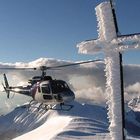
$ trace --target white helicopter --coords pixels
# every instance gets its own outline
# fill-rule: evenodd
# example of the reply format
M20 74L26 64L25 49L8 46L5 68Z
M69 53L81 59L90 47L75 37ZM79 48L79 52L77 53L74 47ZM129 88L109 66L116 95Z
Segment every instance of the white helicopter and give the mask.
M69 103L75 99L75 95L73 91L70 89L68 85L65 81L61 80L52 79L52 77L50 76L46 76L46 72L45 71L49 69L55 69L65 67L82 64L87 63L102 61L98 59L99 60L94 60L86 61L75 63L63 65L56 66L50 67L42 66L38 68L0 68L0 69L5 70L41 70L42 74L41 76L36 76L32 78L32 79L28 81L29 85L25 87L19 86L14 87L10 86L9 86L6 74L4 74L4 80L5 84L3 84L4 89L7 94L7 98L9 98L10 92L12 92L22 94L27 96L31 96L33 99L30 103L31 105L31 102L35 101L39 103L40 103L39 108L45 107L45 109L67 110L69 110L74 106L66 103ZM56 105L60 105L60 108L55 108Z

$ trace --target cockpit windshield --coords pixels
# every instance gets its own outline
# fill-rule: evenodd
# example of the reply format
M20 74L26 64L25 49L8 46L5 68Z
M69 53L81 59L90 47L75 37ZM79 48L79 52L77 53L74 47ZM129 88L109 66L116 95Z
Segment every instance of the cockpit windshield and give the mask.
M51 84L52 93L56 93L68 91L69 89L68 84L67 86L66 82L62 81L52 81Z

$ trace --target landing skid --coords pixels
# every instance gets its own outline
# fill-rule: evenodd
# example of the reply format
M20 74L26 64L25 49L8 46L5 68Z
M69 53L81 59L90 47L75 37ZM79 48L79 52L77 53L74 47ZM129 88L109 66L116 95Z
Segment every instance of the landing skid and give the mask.
M54 106L54 107L50 109L53 110L57 110L68 111L72 109L73 107L73 105L70 105L62 103L58 106Z
M72 105L61 103L58 105L47 105L43 103L40 103L39 106L34 106L39 102L37 102L33 100L31 100L28 106L25 107L28 107L28 111L30 108L37 108L38 112L40 109L47 110L45 111L50 110L57 110L68 111L72 109L73 107L73 105Z
M37 101L33 100L31 100L28 105L29 106L25 106L28 108L29 111L31 108L36 108L38 112L40 109L47 110L48 110L46 107L46 105L42 103L38 103Z

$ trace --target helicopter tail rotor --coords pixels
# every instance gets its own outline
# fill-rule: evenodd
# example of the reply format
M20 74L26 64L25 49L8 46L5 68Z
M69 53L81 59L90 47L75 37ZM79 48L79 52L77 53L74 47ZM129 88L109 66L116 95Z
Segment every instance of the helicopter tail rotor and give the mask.
M11 97L10 96L10 89L9 84L5 73L4 75L3 73L5 85L2 83L4 89L7 94L7 98Z

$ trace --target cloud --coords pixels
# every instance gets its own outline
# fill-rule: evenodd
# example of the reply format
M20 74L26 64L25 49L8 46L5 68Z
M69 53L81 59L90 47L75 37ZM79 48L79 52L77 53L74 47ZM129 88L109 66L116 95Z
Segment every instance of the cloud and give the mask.
M125 90L125 94L126 100L131 100L133 98L140 96L140 82L137 82L133 84L126 87Z
M76 95L76 100L83 102L89 102L104 103L106 94L105 93L105 81L106 83L104 68L105 66L103 62L95 62L97 63L92 63L74 66L67 67L63 68L59 68L58 70L49 70L48 69L47 74L52 76L55 79L61 79L66 81L75 93ZM124 68L124 77L125 95L125 99L129 99L140 94L140 66L138 65L125 65ZM60 65L73 63L73 62L61 60L52 59L48 58L41 58L34 61L27 63L20 62L14 63L0 63L0 67L26 67L30 68L37 67L44 65L49 67L52 66L56 66ZM27 85L27 80L33 77L34 76L39 75L42 73L39 71L6 71L2 70L0 73L7 73L9 79L11 84L14 85L21 85L26 83Z

